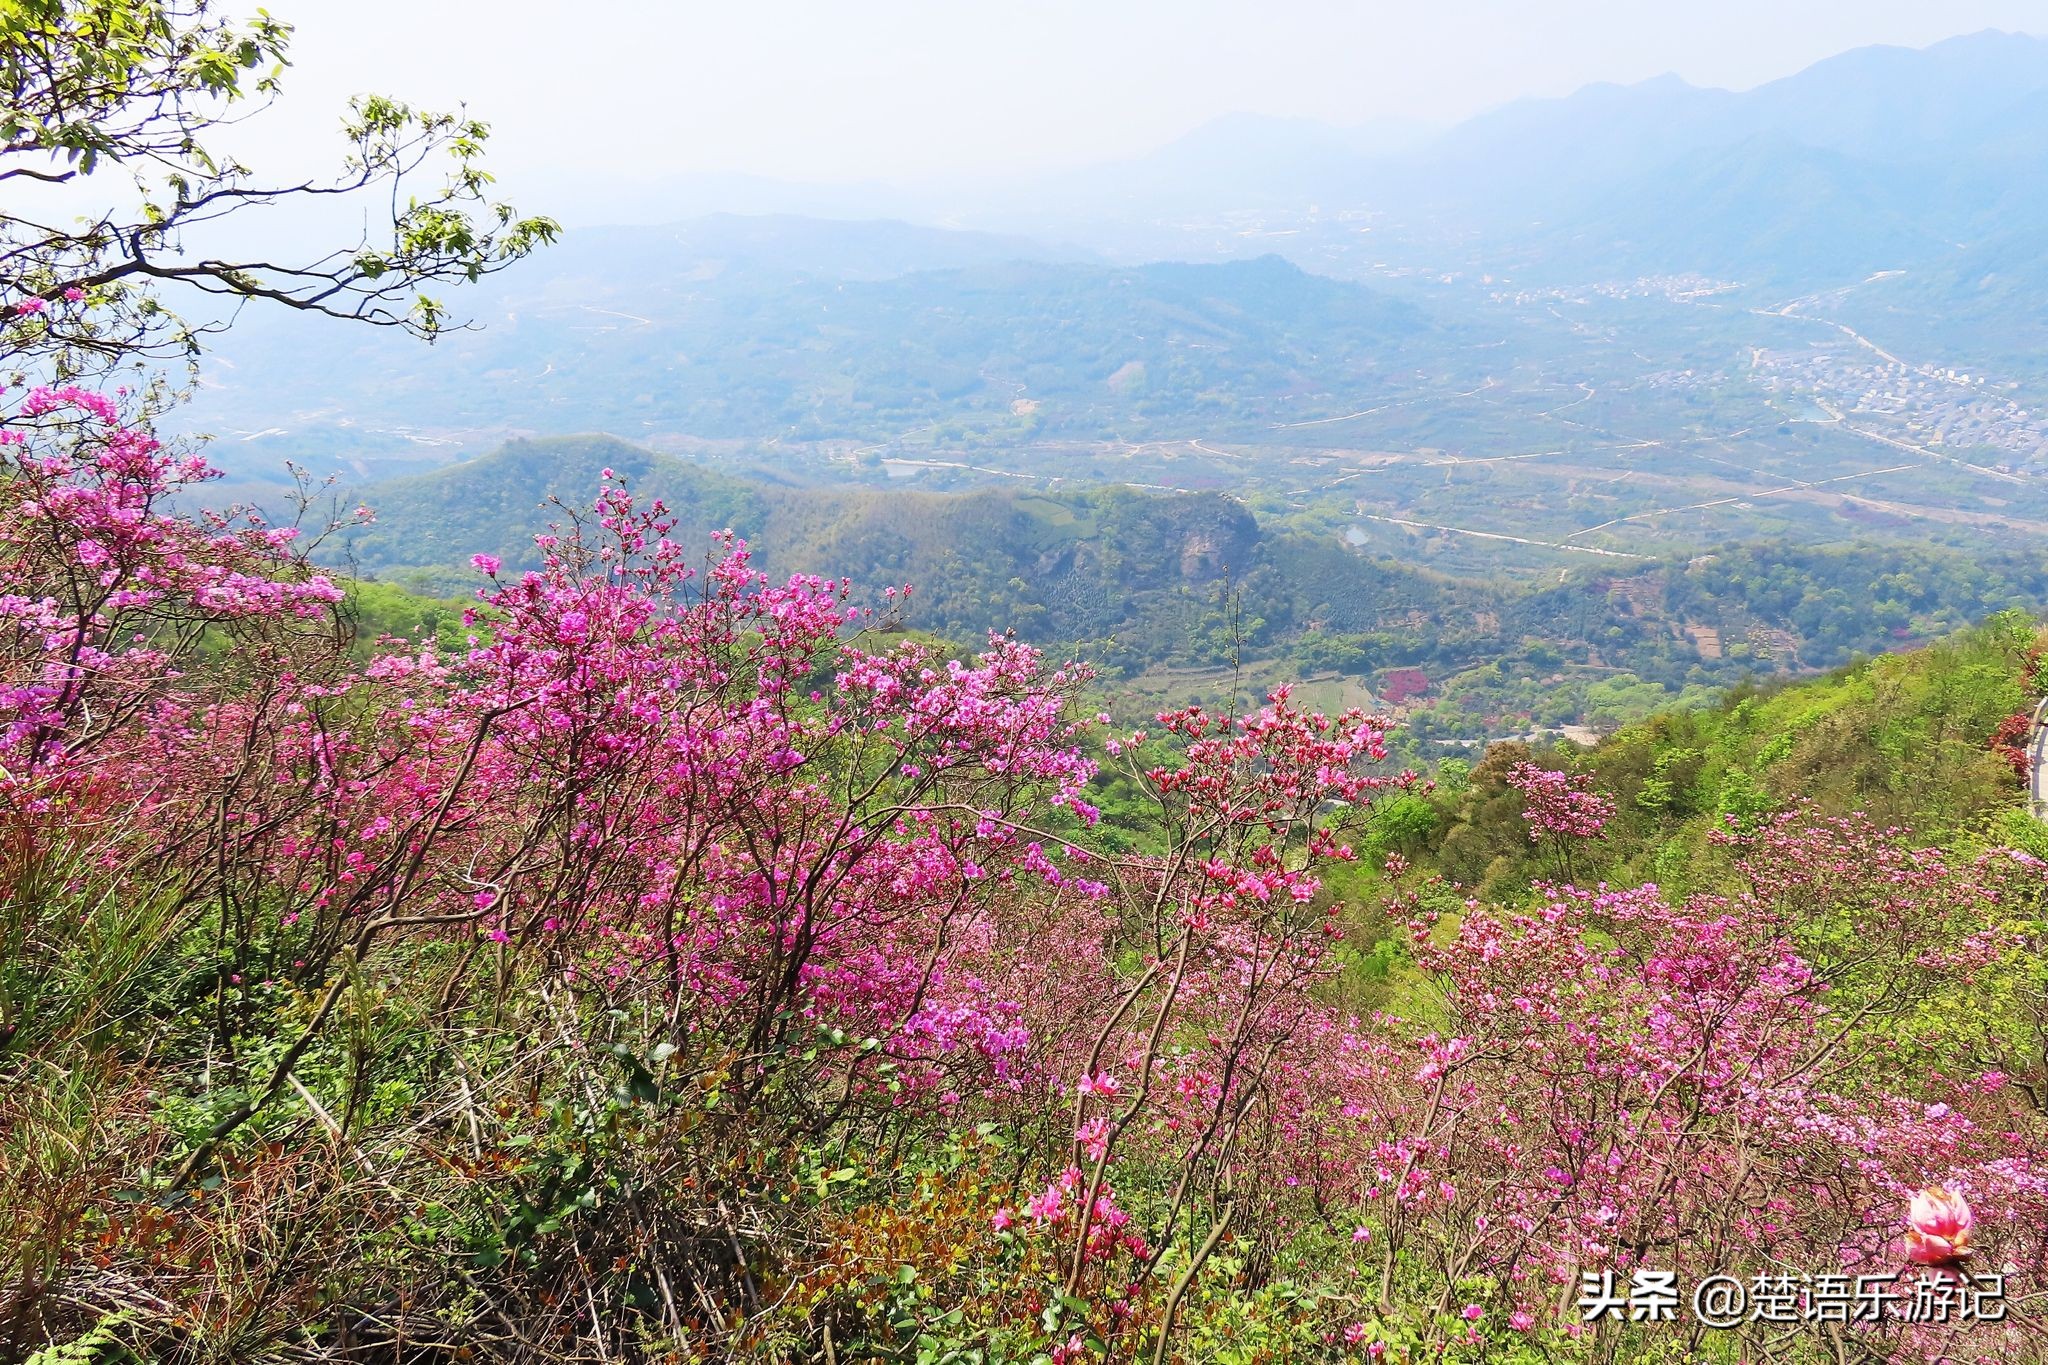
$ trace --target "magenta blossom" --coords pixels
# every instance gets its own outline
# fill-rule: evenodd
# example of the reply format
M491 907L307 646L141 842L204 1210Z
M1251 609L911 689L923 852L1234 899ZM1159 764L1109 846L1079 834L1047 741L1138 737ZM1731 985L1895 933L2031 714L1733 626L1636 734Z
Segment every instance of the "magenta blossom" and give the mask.
M1906 1251L1908 1260L1918 1264L1945 1265L1960 1261L1972 1254L1968 1244L1974 1218L1970 1206L1961 1194L1939 1186L1920 1190L1912 1199L1907 1216Z

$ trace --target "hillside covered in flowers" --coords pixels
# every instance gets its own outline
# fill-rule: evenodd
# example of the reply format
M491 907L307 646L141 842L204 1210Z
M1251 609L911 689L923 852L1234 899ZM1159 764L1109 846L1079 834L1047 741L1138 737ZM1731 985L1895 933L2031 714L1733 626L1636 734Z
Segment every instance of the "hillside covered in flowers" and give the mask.
M608 467L530 545L474 545L460 613L328 566L374 510L320 514L321 489L298 483L293 518L208 508L218 481L199 444L163 436L186 363L249 302L433 339L452 319L426 289L475 282L554 240L559 227L493 200L481 122L366 95L350 104L338 179L269 181L203 141L275 95L291 29L266 14L237 25L202 0L0 0L0 939L0 1365L664 1365L1386 1362L1391 1365L2048 1361L2048 834L2022 793L2048 635L2014 610L1924 650L1626 725L1590 751L1512 741L1409 772L1390 717L1315 712L1291 692L1124 716L1086 661L1048 656L1012 628L962 642L910 633L906 606L932 585L766 572L734 529L709 535ZM223 216L364 191L363 238L326 254L213 255L199 244ZM124 173L98 217L15 207L113 166ZM1121 495L1091 501L1128 550L1149 509ZM1318 572L1363 595L1376 583L1326 544ZM187 323L162 302L176 288L220 311ZM1101 597L1132 580L1113 558L1087 581Z
M483 553L462 648L390 637L359 648L342 585L310 567L299 530L180 512L209 470L161 448L115 396L72 385L10 394L0 454L0 936L0 1356L10 1359L307 1360L1862 1360L2038 1358L2048 1179L2041 906L2048 879L2008 787L1941 842L1752 784L1746 805L1671 815L1674 746L1624 780L1613 756L1507 755L1445 789L1385 765L1385 721L1304 713L1282 691L1237 715L1189 707L1116 731L1088 704L1090 672L1003 637L957 652L884 630L903 592L754 571L743 543L678 544L664 511L612 480L543 540L541 568L514 574ZM1814 1287L1934 1267L1966 1289L2000 1275L2000 1317L1917 1321L1905 1296L1856 1317L1765 1314L1730 1325L1589 1315L1583 1295L1645 1271ZM2031 630L2009 620L1937 666L2010 705L2035 687ZM1457 881L1454 829L1508 830L1527 850ZM1679 886L1629 873L1690 838ZM1929 740L1895 760L1935 781L1948 752Z

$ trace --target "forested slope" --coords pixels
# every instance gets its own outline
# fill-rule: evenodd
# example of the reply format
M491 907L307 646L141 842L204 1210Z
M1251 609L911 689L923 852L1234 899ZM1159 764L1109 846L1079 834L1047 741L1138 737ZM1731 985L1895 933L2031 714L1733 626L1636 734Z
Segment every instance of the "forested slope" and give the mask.
M1590 749L1498 743L1476 765L1454 764L1432 797L1408 797L1386 845L1460 882L1496 890L1555 873L1547 850L1531 843L1523 817L1527 801L1508 779L1516 765L1533 761L1576 774L1613 798L1615 809L1598 842L1586 849L1587 869L1618 882L1648 879L1675 890L1716 886L1711 836L1753 828L1766 813L1803 805L1832 817L1861 812L1877 822L1959 842L2010 840L2048 856L2048 837L2026 815L2020 753L2025 726L2044 685L2039 672L2044 639L2033 617L2011 612L1925 647L1874 658L1814 679L1733 688L1712 706L1655 714L1622 727Z
M1938 638L1999 611L2048 608L2048 567L2038 555L1993 550L1756 544L1620 569L1585 568L1536 582L1471 582L1350 548L1336 532L1342 515L1257 511L1225 493L1169 494L1120 486L1000 487L954 492L809 483L661 455L606 436L519 441L475 461L359 489L378 518L331 541L333 562L436 596L466 596L479 582L467 558L480 547L516 570L539 564L534 538L565 516L550 498L580 499L610 468L622 485L667 505L676 521L675 538L701 559L714 532L732 528L766 569L850 577L873 590L910 583L917 591L893 613L907 627L962 641L1005 629L1053 649L1080 647L1101 667L1130 677L1155 667L1218 668L1249 660L1322 676L1350 677L1398 695L1422 678L1418 735L1468 739L1578 722L1604 728L1743 680L1838 667L1854 658Z

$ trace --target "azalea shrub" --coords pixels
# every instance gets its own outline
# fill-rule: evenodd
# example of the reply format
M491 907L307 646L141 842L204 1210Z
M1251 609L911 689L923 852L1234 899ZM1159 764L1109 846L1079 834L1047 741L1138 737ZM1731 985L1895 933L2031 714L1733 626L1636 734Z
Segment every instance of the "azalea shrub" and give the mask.
M2015 849L1919 847L1908 832L1791 805L1715 836L1725 876L1683 895L1588 877L1614 800L1582 779L1523 765L1510 775L1557 877L1502 905L1425 876L1341 869L1419 779L1388 769L1384 719L1304 711L1283 687L1244 714L1177 708L1133 732L1093 708L1094 675L1006 635L957 651L884 629L912 590L762 573L739 538L682 544L666 511L609 477L587 508L564 507L532 573L477 554L478 596L453 639L357 641L345 584L312 562L315 531L187 510L212 471L160 445L114 395L47 387L14 394L0 420L0 846L0 1358L220 1360L1093 1360L1996 1359L2038 1349L2048 1192L2041 861ZM1943 1326L1894 1310L1855 1320L1588 1317L1585 1294L1638 1276L1856 1278L1916 1267L1969 1286L2002 1276L2002 1320ZM1346 1009L1343 971L1367 952L1389 973L1381 1012ZM1397 929L1381 944L1346 942L1364 911Z

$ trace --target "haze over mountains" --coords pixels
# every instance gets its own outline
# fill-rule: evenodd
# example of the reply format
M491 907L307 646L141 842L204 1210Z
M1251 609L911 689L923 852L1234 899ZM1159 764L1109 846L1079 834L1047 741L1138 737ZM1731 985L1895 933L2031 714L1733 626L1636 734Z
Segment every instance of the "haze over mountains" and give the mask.
M1628 86L1592 85L1564 99L1521 99L1443 131L1394 122L1345 129L1309 120L1230 114L1141 158L1016 182L930 185L801 185L731 176L688 178L646 190L624 210L659 222L717 211L849 217L883 217L1113 242L1140 255L1188 243L1171 229L1187 216L1367 209L1401 223L1485 232L1493 250L1512 244L1577 268L1617 245L1635 262L1663 269L1707 269L1739 261L1774 278L1805 278L1819 257L1783 253L1792 228L1855 234L1861 252L1951 247L2010 229L2043 200L2039 171L2048 165L2048 39L1989 31L1920 48L1858 48L1747 92L1701 89L1670 75ZM1838 258L1829 268L1848 282L1867 261ZM1582 256L1566 251L1582 235ZM1155 239L1138 228L1169 229Z
M437 390L539 355L516 331L547 322L588 340L604 314L568 320L562 310L645 303L610 315L657 331L615 341L694 366L741 349L755 309L769 332L814 321L804 343L841 382L860 369L838 361L850 344L886 355L916 342L890 330L902 313L982 320L1002 332L1004 314L1033 317L1066 287L1103 294L1135 283L1084 267L1281 254L1310 272L1392 285L1403 275L1477 274L1523 286L1583 285L1657 274L1696 274L1762 291L1757 302L1850 287L1844 317L1886 320L1904 338L1940 338L1975 366L2026 356L2003 337L2038 325L2025 294L2048 279L2042 224L2048 217L2048 40L1988 32L1917 50L1862 48L1746 93L1696 89L1671 76L1629 87L1593 86L1565 99L1518 101L1431 138L1406 126L1343 130L1307 121L1230 116L1137 161L1002 187L887 190L742 186L729 179L675 186L666 219L691 211L874 212L992 234L877 222L706 219L675 227L577 230L559 249L464 299L494 334L482 350L456 343L424 360L290 319L229 357L237 367L284 349L346 389L352 377L395 366ZM1226 280L1212 287L1191 278L1175 283L1159 307L1215 296L1259 328L1294 327L1308 287L1291 284L1265 306ZM958 280L959 298L929 280L854 295L838 317L822 294L922 271L979 270L1021 259L1075 267L1071 272ZM790 435L763 417L686 399L656 419L706 437ZM393 413L409 425L473 426L478 414L407 411L400 389ZM1000 344L959 353L976 369L1008 358ZM533 401L503 414L515 428L546 424ZM245 428L264 413L232 402L216 410ZM619 419L588 396L579 428ZM1225 391L1272 384L1271 373L1222 381ZM807 379L786 385L800 407ZM278 377L259 365L244 382Z
M1187 138L1208 156L1173 147L1133 170L1129 183L1152 186L1151 199L1111 195L1061 197L1058 183L1046 187L1039 213L962 213L961 221L1046 230L1075 218L1155 219L1166 202L1182 213L1370 206L1409 252L1431 231L1467 234L1493 270L1582 280L1588 271L1695 271L1783 285L1848 285L1874 270L1934 264L2036 222L2048 200L2048 40L1989 31L1918 50L1875 47L1848 52L1781 80L1741 93L1696 88L1671 75L1631 86L1595 85L1564 99L1516 101L1403 151L1343 153L1339 130L1278 120L1259 120L1256 137L1235 121Z
M1673 77L1509 105L1444 132L1232 116L1134 161L1002 186L824 188L703 181L646 206L656 225L587 228L460 298L481 326L431 348L294 317L249 318L229 335L190 415L248 495L274 500L286 456L380 507L385 523L354 545L365 567L449 588L452 548L487 531L515 559L549 494L584 497L591 469L545 439L600 431L686 462L706 528L724 516L779 564L954 584L928 597L933 625L956 631L1023 621L1055 638L1141 637L1152 664L1194 666L1162 641L1208 631L1212 581L1249 583L1268 631L1254 644L1368 673L1413 662L1414 644L1330 651L1313 639L1414 629L1333 605L1375 593L1456 626L1473 647L1445 666L1516 657L1520 593L1552 588L1588 605L1571 627L1532 625L1528 640L1577 643L1556 688L1647 677L1665 697L1754 663L1811 665L1952 628L1954 606L2031 605L2037 585L2020 569L2048 524L2048 41L1988 32L1918 50L1862 48L1747 93L1697 89ZM1087 548L1181 513L1093 502L1101 485L1234 498L1258 524L1204 576ZM1706 594L1625 585L1753 556L1813 566L1766 590L1741 574ZM1859 618L1836 552L1914 566ZM928 519L908 560L876 548ZM1542 648L1508 691L1545 675Z
M1292 416L1294 399L1378 389L1380 369L1432 328L1420 309L1361 284L1310 275L1276 257L1208 265L1111 266L998 238L871 223L845 227L810 220L712 218L683 229L604 229L501 294L503 310L485 330L451 339L423 362L411 363L403 337L348 336L348 350L254 350L214 383L221 398L291 389L333 393L350 384L347 408L444 429L656 429L711 440L872 440L951 417L1026 417L1042 404L1061 428L1090 439L1156 409L1239 407L1263 420ZM761 232L789 255L727 251L722 239ZM958 264L909 271L901 262L921 254ZM811 264L834 257L840 237L850 240L843 266Z

